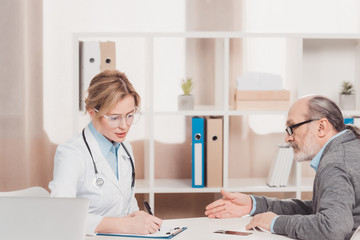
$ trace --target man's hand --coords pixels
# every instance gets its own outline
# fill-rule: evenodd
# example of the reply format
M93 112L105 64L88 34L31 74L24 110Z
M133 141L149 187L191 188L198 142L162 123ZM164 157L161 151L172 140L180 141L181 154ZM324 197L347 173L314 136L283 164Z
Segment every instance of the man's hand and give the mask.
M247 230L249 230L255 227L260 227L266 230L270 231L270 227L273 220L277 216L275 213L271 212L265 212L267 213L258 214L254 216L250 222L246 227Z
M252 200L250 196L245 194L239 193L230 193L224 190L221 190L221 194L223 195L223 198L215 201L207 206L206 207L205 215L206 215L210 218L223 218L240 217L249 214L252 208Z

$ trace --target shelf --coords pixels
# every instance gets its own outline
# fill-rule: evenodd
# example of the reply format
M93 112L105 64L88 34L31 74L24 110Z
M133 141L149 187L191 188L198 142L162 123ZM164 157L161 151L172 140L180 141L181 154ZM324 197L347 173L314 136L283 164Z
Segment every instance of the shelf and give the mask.
M219 115L225 115L225 111L212 109L211 107L208 107L208 109L204 108L199 109L182 111L178 110L168 111L158 111L154 112L154 115L158 116L166 115L185 116L200 116Z
M238 110L215 110L210 108L207 110L192 110L182 111L178 110L168 111L156 111L155 110L154 115L159 116L171 115L178 116L206 116L223 115L236 116L257 115L287 115L287 111L283 111L261 110L248 110L244 111ZM355 112L355 111L352 113L356 113L360 116L360 112Z
M270 187L265 183L271 161L277 156L276 144L284 142L284 126L288 110L235 110L234 94L236 87L236 78L249 71L262 71L281 75L284 81L283 87L291 92L290 103L302 95L313 93L323 94L337 101L340 84L344 79L354 82L356 92L360 92L360 86L356 80L360 75L360 50L358 46L360 41L360 34L257 33L231 32L214 32L132 33L118 32L116 33L77 33L73 35L74 43L74 56L78 56L79 40L86 41L90 40L115 41L118 48L116 57L117 67L127 74L142 98L142 106L144 118L141 125L133 128L127 140L133 140L136 157L141 158L140 170L144 172L145 179L136 180L136 193L147 194L151 205L155 205L155 195L171 193L219 193L222 188L232 192L259 193L289 193L298 197L304 192L312 192L313 177L308 177L298 164L294 164L290 178L291 182L285 187ZM223 116L223 177L224 187L214 188L191 188L191 120L192 116ZM195 110L179 111L177 107L178 94L182 94L180 86L181 79L190 77L194 80ZM343 111L343 116L360 116L360 110ZM74 77L77 82L79 75L79 66L74 66ZM78 111L74 122L80 123ZM360 99L357 95L358 108ZM79 59L74 59L77 65Z
M150 193L150 190L149 185L150 185L148 180L142 179L136 179L135 184L136 185L135 192L138 193Z
M342 112L343 116L345 117L356 116L360 116L360 110L345 110L343 111Z
M349 81L354 83L355 91L356 93L359 89L358 81L360 74L359 62L360 60L360 50L359 46L360 38L354 36L353 38L337 38L331 39L327 38L321 39L311 38L302 40L302 83L299 87L298 91L300 96L315 93L324 95L330 98L339 104L339 91L343 81ZM359 103L359 97L356 102Z
M240 178L238 179L228 179L229 186L227 187L210 188L206 187L202 188L191 188L191 179L156 179L155 182L154 187L150 189L147 185L148 181L144 180L136 180L136 193L195 193L193 192L202 193L219 193L221 189L233 192L295 192L299 190L309 192L307 191L312 191L313 178L302 178L302 185L298 187L293 184L288 184L288 186L282 187L269 187L266 183L266 178Z
M285 187L269 187L266 183L267 178L241 178L237 179L229 179L229 186L227 190L235 192L295 192L297 191L297 187L295 185L289 184Z
M236 116L253 115L287 115L287 111L280 111L262 110L248 110L244 111L236 110L231 110L227 113L231 116Z
M242 32L208 32L205 31L201 32L95 32L83 32L73 33L74 38L78 40L110 40L120 38L246 38L244 37L253 38L293 38L316 39L349 39L360 38L360 34L352 33L310 33L285 33L281 32L275 33L264 33Z
M153 189L154 194L155 193L195 193L193 192L200 193L219 193L221 188L192 188L191 185L191 179L156 179L155 181L155 185Z

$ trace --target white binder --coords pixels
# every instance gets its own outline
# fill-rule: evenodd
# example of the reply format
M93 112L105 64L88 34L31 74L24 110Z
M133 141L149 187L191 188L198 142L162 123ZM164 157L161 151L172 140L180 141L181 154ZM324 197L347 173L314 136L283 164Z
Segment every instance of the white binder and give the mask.
M79 110L84 110L84 101L86 94L86 92L91 80L94 76L100 72L101 54L99 41L81 41L79 46L80 52L80 68L79 97Z
M293 154L293 149L287 144L280 144L278 145L279 149L276 159L274 159L270 168L267 180L267 184L271 187L276 187L285 186L287 185L292 166L293 162L294 155Z

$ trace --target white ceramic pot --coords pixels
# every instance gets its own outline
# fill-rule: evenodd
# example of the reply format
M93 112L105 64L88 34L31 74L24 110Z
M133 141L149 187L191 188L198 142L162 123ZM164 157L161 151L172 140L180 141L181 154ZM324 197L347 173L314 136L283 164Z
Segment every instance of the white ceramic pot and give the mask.
M354 110L356 106L356 99L354 94L347 95L343 94L340 94L340 101L339 105L342 110Z
M193 110L194 108L194 96L192 95L179 95L178 98L178 109L181 110Z

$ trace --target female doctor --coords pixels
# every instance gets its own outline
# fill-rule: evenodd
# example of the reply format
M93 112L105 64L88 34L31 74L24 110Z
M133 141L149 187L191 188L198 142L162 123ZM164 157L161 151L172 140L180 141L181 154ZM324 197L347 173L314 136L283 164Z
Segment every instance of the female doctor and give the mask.
M155 233L160 227L163 220L139 210L134 194L134 184L135 178L134 159L130 143L126 142L125 139L131 127L140 116L139 105L141 99L123 72L107 70L100 73L93 78L88 89L88 96L85 101L86 109L92 120L80 134L64 144L59 145L55 153L53 179L49 185L52 197L73 197L89 199L89 211L87 227L87 234L102 233L123 233L142 234Z

